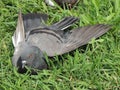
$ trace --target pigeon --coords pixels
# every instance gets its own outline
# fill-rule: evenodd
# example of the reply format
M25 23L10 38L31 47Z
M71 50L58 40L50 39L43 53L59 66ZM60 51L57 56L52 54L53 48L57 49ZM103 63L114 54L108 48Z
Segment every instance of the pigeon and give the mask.
M111 27L108 25L101 24L91 25L83 27L79 27L72 30L71 31L69 27L72 26L75 22L79 21L79 19L75 17L72 16L66 17L59 21L50 25L46 25L45 22L47 21L48 17L48 15L47 14L37 13L29 13L24 15L20 12L18 15L18 20L16 29L12 37L12 42L15 49L14 52L12 59L12 64L20 70L22 71L23 70L27 67L28 68L35 69L39 70L48 69L48 64L47 64L45 56L47 55L49 57L53 57L57 55L62 55L69 52L74 50L79 47L85 45L93 38L97 38L99 37L108 31Z
M68 7L71 7L69 8L73 7L73 5L77 3L78 0L54 0L57 4L63 7L64 5L68 5ZM45 3L51 6L55 6L55 5L52 0L45 0Z

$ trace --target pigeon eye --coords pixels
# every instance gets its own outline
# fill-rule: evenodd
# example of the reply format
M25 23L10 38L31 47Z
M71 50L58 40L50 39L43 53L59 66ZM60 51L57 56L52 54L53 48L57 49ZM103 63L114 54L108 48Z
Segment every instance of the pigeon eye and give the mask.
M29 58L33 58L33 56L35 55L31 54L27 57Z

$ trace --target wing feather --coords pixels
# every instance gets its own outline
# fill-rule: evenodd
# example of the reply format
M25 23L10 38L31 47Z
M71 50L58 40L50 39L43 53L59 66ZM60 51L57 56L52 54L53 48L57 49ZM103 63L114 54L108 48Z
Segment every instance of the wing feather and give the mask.
M89 26L88 26L81 28L77 28L79 29L72 30L70 36L66 39L65 43L66 42L63 46L62 51L61 49L61 54L63 54L71 51L74 50L79 47L86 44L93 38L97 38L104 34L105 33L109 30L110 30L110 26L101 24L97 24L99 25Z
M12 35L12 40L14 47L17 47L18 46L20 42L24 42L25 40L25 35L23 21L21 12L19 12L17 25L16 30L14 33L13 37Z

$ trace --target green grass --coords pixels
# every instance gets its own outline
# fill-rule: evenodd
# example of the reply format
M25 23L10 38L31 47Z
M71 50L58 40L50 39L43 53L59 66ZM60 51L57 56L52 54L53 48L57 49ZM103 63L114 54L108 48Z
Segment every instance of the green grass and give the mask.
M120 0L79 0L79 2L77 6L70 10L66 10L59 7L54 8L52 7L46 6L43 0L0 0L0 90L120 90ZM21 8L23 13L38 12L46 13L49 15L49 19L48 24L55 22L61 19L66 16L75 16L80 18L80 20L74 27L90 25L99 23L108 24L112 25L112 29L107 33L98 39L96 40L92 40L86 47L86 49L80 48L72 52L59 57L54 57L51 62L51 58L50 60L49 58L50 70L43 70L38 72L38 75L32 75L30 76L26 74L21 74L17 73L16 69L12 67L11 60L14 49L12 44L11 37L12 36L14 31L15 31L18 13Z

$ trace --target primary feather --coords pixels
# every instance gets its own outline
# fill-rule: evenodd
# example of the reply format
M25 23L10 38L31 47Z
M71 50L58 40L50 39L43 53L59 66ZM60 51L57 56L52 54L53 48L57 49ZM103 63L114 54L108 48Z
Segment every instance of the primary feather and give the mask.
M62 51L63 49L62 53L65 53L73 50L81 46L86 44L93 38L97 38L104 34L105 33L110 29L110 26L101 24L96 24L98 25L88 26L76 29L71 31L71 33L65 41L67 42L64 44Z

